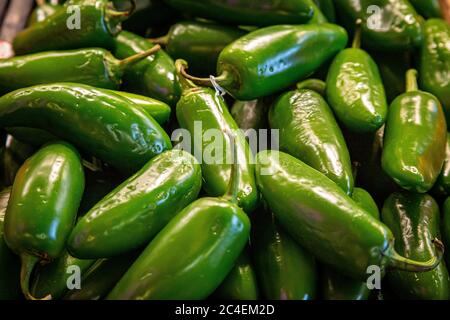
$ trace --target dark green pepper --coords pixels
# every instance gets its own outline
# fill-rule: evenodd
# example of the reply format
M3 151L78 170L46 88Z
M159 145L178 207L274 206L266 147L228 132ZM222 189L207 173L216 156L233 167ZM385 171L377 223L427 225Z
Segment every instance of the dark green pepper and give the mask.
M40 147L45 144L58 139L56 136L51 134L44 130L40 129L25 127L10 127L5 129L15 141L17 141L23 144L27 144L31 147Z
M30 26L34 25L36 23L43 21L55 13L59 9L61 8L61 5L56 2L58 1L54 1L48 2L45 0L36 0L37 5L36 7L31 14L27 22L27 25Z
M357 132L373 132L380 128L385 122L387 114L387 102L382 80L378 68L376 64L368 53L360 48L361 26L358 26L353 43L352 48L346 49L340 52L334 59L330 67L327 78L326 96L329 103L339 120L350 130Z
M447 131L445 116L438 99L431 94L418 90L416 78L417 70L412 69L407 72L407 92L396 98L391 104L386 124L383 150L382 155L382 169L403 188L421 193L426 192L432 187L439 175L445 158Z
M450 134L448 133L447 132L446 149L445 158L443 166L438 178L434 186L439 194L450 195Z
M134 173L152 158L166 150L171 148L171 142L167 135L155 120L143 111L141 107L120 96L101 89L79 84L63 83L57 83L30 87L12 92L0 98L0 127L26 126L45 130L78 146L83 150L109 163L122 172Z
M68 249L73 256L80 258L106 258L125 253L146 244L182 209L197 198L201 185L201 171L200 166L190 154L181 150L172 150L164 153L152 159L141 170L121 184L99 202L77 223L68 240ZM123 241L126 236L127 241Z
M447 198L445 202L444 201L443 210L442 229L444 244L448 247L446 248L450 248L450 198ZM447 265L450 265L450 254L447 250L446 255L446 259Z
M130 12L118 12L111 7L110 1L106 0L78 0L74 1L70 1L45 20L37 23L20 32L14 40L13 45L14 50L17 55L44 51L57 50L76 49L88 47L101 47L107 49L112 49L114 45L114 38L121 30L120 22L127 18ZM72 2L77 6L72 8ZM79 25L76 24L78 18Z
M336 19L336 15L333 0L314 0L315 3L326 18L329 22L334 23L335 23Z
M247 213L251 213L255 208L258 200L258 194L254 177L253 156L244 135L239 129L229 112L225 102L215 91L209 88L198 87L181 75L188 64L182 60L177 60L176 64L180 74L180 80L183 90L182 95L177 105L176 112L177 120L181 127L188 130L190 134L190 141L184 141L184 145L195 155L201 164L205 191L212 196L219 196L225 193L229 184L232 168L232 161L228 161L232 156L232 146L229 142L228 133L237 133L238 163L241 173L239 182L238 203ZM210 143L212 138L217 140L215 144ZM208 136L210 132L212 136Z
M216 83L227 91L235 98L239 100L251 100L272 94L286 88L305 77L309 75L346 46L348 38L346 31L342 28L336 25L326 23L322 24L298 25L279 25L256 30L240 38L226 47L219 55L217 69L218 76L214 78ZM185 75L196 83L210 85L212 80Z
M383 207L382 214L382 220L392 231L396 239L395 248L399 253L410 259L428 259L434 256L434 247L432 241L435 237L440 237L440 215L438 205L431 196L424 194L403 193L395 193L388 197ZM387 274L387 278L392 288L401 299L448 300L450 296L450 278L443 260L437 268L431 271L421 273L398 271L393 271Z
M380 215L378 207L375 201L369 193L365 190L361 188L354 188L353 191L351 198L355 201L356 205L357 204L368 213L373 217L377 219L380 219Z
M254 215L252 234L252 254L262 293L265 298L271 300L308 300L316 298L317 292L317 277L315 260L311 254L294 242L294 240L279 227L272 213L268 210L264 209Z
M424 25L424 40L421 51L420 60L420 75L419 79L421 88L426 91L431 93L439 99L445 111L447 122L450 123L450 35L450 27L448 23L441 19L428 19Z
M185 12L198 16L227 23L240 25L263 26L285 24L299 24L307 22L313 17L314 11L311 0L238 0L234 1L224 0L205 0L201 1L193 0L167 0L168 3L176 9Z
M25 160L32 155L36 151L34 147L25 143L21 142L20 140L16 139L10 135L8 135L6 141L4 149L2 153L2 179L3 183L7 186L11 186L13 183L18 170Z
M160 50L154 55L149 57L126 70L123 80L123 85L122 87L125 91L129 91L154 98L170 105L174 106L178 100L181 93L181 89L177 79L176 71L174 63L171 57L162 50ZM149 40L133 34L129 32L123 31L115 39L114 55L120 59L126 58L135 54L145 52L154 46Z
M443 253L443 245L436 240L436 256L425 262L414 261L400 256L394 249L394 238L390 230L383 224L357 205L342 189L324 175L295 158L279 151L267 150L259 153L256 158L256 176L259 189L281 225L297 242L314 255L322 262L331 266L346 276L365 281L367 276L367 268L372 265L380 267L380 271L384 274L386 268L396 268L402 270L418 272L432 270L440 263Z
M409 0L418 12L420 14L426 18L442 18L443 16L442 10L440 6L439 0Z
M256 130L265 129L268 127L268 121L267 116L269 107L269 103L267 98L260 98L262 99L247 101L236 101L231 108L230 113L240 129L244 130L252 129Z
M29 293L29 285L30 277L36 264L40 262L44 263L53 260L62 254L67 239L73 226L84 188L84 174L79 155L73 147L67 144L55 143L42 148L22 165L16 176L13 186L5 217L4 235L6 243L14 252L20 256L22 261L21 282L22 291L27 299L36 299Z

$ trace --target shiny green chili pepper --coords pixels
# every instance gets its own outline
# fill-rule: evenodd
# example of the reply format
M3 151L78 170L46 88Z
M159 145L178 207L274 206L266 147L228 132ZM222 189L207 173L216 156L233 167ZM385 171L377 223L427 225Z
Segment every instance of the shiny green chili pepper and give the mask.
M362 19L362 42L365 47L369 47L376 50L392 50L397 51L420 46L422 42L422 30L421 25L422 19L407 0L337 0L334 2L338 14L339 20L348 24L348 28L352 29L358 19Z
M308 89L316 92L319 94L323 97L325 97L326 93L326 83L319 79L311 78L297 83L296 88L300 90L301 89Z
M439 175L445 158L447 131L445 116L438 99L431 94L418 90L416 81L417 71L412 69L407 72L407 92L396 98L391 104L386 124L383 150L382 155L382 168L402 188L422 193L427 191L432 187Z
M351 196L355 203L358 205L368 213L375 218L379 220L380 218L380 213L377 205L375 201L369 193L365 190L361 188L354 188L353 191L352 196Z
M311 3L314 10L314 13L312 18L306 23L311 24L318 24L325 23L329 22L327 18L321 10L319 6L314 2Z
M383 207L382 214L382 220L392 231L396 239L395 248L399 253L410 259L428 259L434 256L434 247L432 241L435 237L440 237L440 215L438 205L431 196L424 194L403 193L395 193L388 197ZM422 273L399 271L393 271L387 274L387 278L394 291L403 299L448 300L450 296L450 279L444 260L434 270Z
M110 164L122 172L134 173L152 158L166 150L171 148L170 139L156 121L138 106L121 96L99 89L85 85L68 83L45 84L14 91L0 98L0 127L26 126L45 130L72 143L87 152Z
M27 22L27 26L31 26L39 22L43 21L55 13L59 9L61 8L61 5L54 1L50 2L48 2L45 0L38 0L36 1L37 5L35 9L34 9L29 18Z
M213 20L239 25L263 26L285 24L299 24L307 22L313 17L314 11L311 0L238 0L234 1L224 0L205 0L201 1L193 0L167 0L167 3L178 10Z
M315 260L311 254L297 244L290 236L280 229L273 215L270 211L264 209L254 215L252 234L252 254L258 279L260 284L262 294L266 299L273 300L308 300L316 298L317 292L317 277Z
M106 0L84 0L80 1L74 1L80 11L70 10L72 3L70 1L45 20L37 23L20 32L13 41L13 47L16 54L20 55L37 52L55 50L77 49L88 47L101 47L107 49L113 48L114 42L114 38L121 30L120 22L127 18L130 12L120 12L111 7L110 1ZM72 28L68 28L71 23L73 24ZM76 19L80 19L78 26Z
M280 149L296 157L324 174L342 188L347 194L351 194L353 187L352 167L348 150L344 138L331 110L325 100L316 92L306 89L300 89L283 94L274 104L269 113L270 128L279 130L279 141Z
M301 245L316 256L321 262L329 265L346 276L365 281L366 273L368 266L375 265L380 267L383 274L386 268L396 268L401 270L418 272L432 270L440 263L443 253L443 245L436 240L436 256L425 262L414 261L400 256L394 249L394 238L390 230L382 223L371 216L361 208L340 188L324 175L295 158L282 152L271 150L267 150L259 153L256 158L256 176L259 189L282 227Z
M215 73L218 59L220 53L226 46L247 33L235 27L219 25L218 24L192 21L184 21L176 24L171 27L167 35L153 40L152 43L159 44L165 47L166 52L174 59L183 59L187 61L191 70L196 74L203 76L208 76Z
M174 63L171 57L162 50L159 50L156 54L148 57L144 60L127 69L123 78L123 84L122 88L126 91L128 91L151 97L164 102L172 106L174 106L178 100L181 93L181 89L177 79L176 71ZM114 55L119 59L123 59L130 56L147 51L154 46L149 40L133 34L129 32L123 31L115 39Z
M125 253L146 244L182 209L197 198L202 183L200 166L190 154L181 150L170 150L152 159L141 170L121 184L99 202L82 218L78 221L69 238L67 244L69 252L74 256L80 258L106 258Z
M79 155L73 147L64 143L55 143L43 147L23 164L18 172L14 182L5 216L4 236L7 244L22 259L21 280L21 289L27 299L36 299L30 294L29 287L30 277L36 264L40 262L44 263L53 260L62 254L67 239L73 226L84 188L84 174Z
M444 203L443 207L443 211L442 230L444 243L449 249L450 245L450 198L447 198ZM450 265L450 254L447 250L446 257L447 266L448 265Z
M8 188L0 191L0 300L14 300L20 297L20 259L15 255L11 251L4 240L4 225L5 213L12 188Z
M442 18L443 14L442 10L440 6L439 0L409 0L412 5L414 6L418 13L425 17L426 18Z
M268 122L267 115L269 107L269 99L265 98L260 98L262 99L247 101L235 101L230 110L230 113L235 121L239 128L243 130L253 129L255 130L264 129L268 127Z
M387 101L381 77L377 65L366 51L360 49L361 26L359 25L356 32L352 47L341 51L334 59L330 67L327 78L326 97L337 117L348 129L357 132L373 132L380 128L385 122L387 114Z
M325 23L323 24L297 25L279 25L256 30L240 38L226 47L220 54L218 59L216 83L227 91L235 98L239 100L251 100L278 92L286 88L305 77L309 75L346 46L348 38L346 31L337 25ZM212 80L185 75L196 83L210 85Z
M336 19L336 15L333 0L314 0L314 2L329 22L334 23L335 23Z
M18 89L34 85L58 82L75 82L102 88L114 89L118 89L121 83L125 70L133 65L158 51L161 48L157 45L143 53L139 53L121 60L114 58L110 52L103 49L98 48L64 51L57 51L38 53L6 59L0 60L0 93L6 93Z
M421 49L420 60L420 75L419 79L421 88L426 91L431 93L439 99L445 111L447 122L450 123L450 45L450 27L447 22L441 19L428 19L424 25L424 41Z
M219 196L224 194L227 189L233 165L229 160L232 155L232 147L229 143L228 134L234 132L238 135L237 142L239 164L241 173L239 183L238 202L245 212L250 213L255 209L258 199L258 194L254 177L253 156L244 135L239 129L229 112L225 102L215 91L209 88L198 87L183 76L183 70L188 66L184 60L177 60L176 63L183 91L176 109L177 120L181 127L189 131L191 140L184 142L190 144L189 149L198 159L201 164L205 191L212 196ZM208 132L214 129L214 139L218 139L217 144L212 144L208 137Z
M448 133L447 132L446 149L444 163L441 171L433 188L436 189L439 194L448 195L450 195L450 134Z

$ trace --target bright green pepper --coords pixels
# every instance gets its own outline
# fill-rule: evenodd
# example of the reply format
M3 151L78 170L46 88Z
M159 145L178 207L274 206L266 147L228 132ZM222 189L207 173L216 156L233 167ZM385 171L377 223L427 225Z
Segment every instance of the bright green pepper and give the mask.
M440 6L439 0L409 0L418 12L420 14L426 18L442 18L443 16L442 10Z
M271 129L278 129L280 149L296 157L324 174L342 188L347 194L351 194L353 187L353 178L350 157L344 138L331 110L325 100L316 92L306 89L300 89L283 94L269 111L269 121Z
M164 153L152 159L138 172L122 183L99 202L76 224L68 240L68 249L73 256L86 259L91 258L106 258L125 253L146 244L182 209L197 198L201 185L201 171L200 166L190 154L181 150L173 150Z
M27 299L36 299L29 293L29 281L35 265L39 262L49 262L62 254L67 239L73 226L84 188L84 174L79 155L73 147L67 144L55 143L43 147L23 164L17 174L13 186L5 217L4 235L6 243L14 252L20 256L22 261L21 278L21 289Z
M444 244L448 247L446 248L450 248L450 198L447 198L445 202L444 201L443 210L442 229ZM447 265L450 265L450 254L447 250L446 255L446 259Z
M336 0L335 5L338 15L340 21L347 23L349 29L353 29L355 23L358 19L362 19L362 42L364 46L377 50L389 50L398 51L420 46L422 42L422 30L421 25L422 19L407 0Z
M334 5L332 0L314 0L314 2L318 7L320 10L324 15L329 22L334 23L335 23L336 19L336 15Z
M315 260L311 254L301 247L287 234L278 226L272 213L267 210L262 210L254 215L252 235L252 253L255 263L255 267L264 298L272 300L307 300L314 299L317 294L317 277Z
M383 224L371 216L354 202L343 190L321 173L310 167L294 157L279 151L267 150L259 153L256 158L256 176L259 189L282 227L302 246L315 255L318 260L333 267L344 275L365 281L367 266L374 265L380 266L382 273L389 268L418 272L431 270L437 267L442 258L443 250L442 244L436 240L436 256L425 262L414 261L400 256L394 249L394 238L390 230Z
M433 238L440 237L440 215L438 205L431 196L424 194L403 193L395 193L388 197L383 207L382 214L382 220L392 231L396 239L395 248L399 253L410 259L430 259L434 254L434 247L432 243ZM387 278L393 289L402 299L448 300L450 296L450 278L443 260L437 268L431 271L420 273L399 271L395 271L388 273Z
M433 185L438 177L444 162L446 149L447 129L444 113L438 99L431 94L418 90L416 78L417 74L416 70L412 69L407 72L407 92L396 98L391 104L386 124L382 159L382 166L384 171L395 180L398 185L405 189L423 193L428 191Z
M365 190L361 188L353 188L352 198L355 202L357 204L368 213L372 216L377 219L380 219L380 215L378 207L375 201L369 193Z
M424 25L424 40L421 51L420 58L420 75L419 79L421 88L426 91L431 93L439 99L445 111L447 122L450 123L450 45L450 27L448 23L441 19L429 19Z
M326 96L329 103L339 120L349 129L356 132L373 132L380 128L385 122L387 114L387 102L382 80L377 65L366 51L360 49L361 26L358 26L353 43L352 48L346 49L340 52L334 59L330 67L327 78Z
M43 21L55 13L59 9L61 8L61 5L57 3L57 1L48 2L45 0L36 0L37 6L33 11L30 16L27 22L27 26L31 26L39 22Z
M30 87L12 92L0 98L0 127L25 126L42 129L72 143L87 152L110 164L122 172L135 172L152 158L166 150L171 148L171 143L168 136L154 119L146 114L142 109L121 96L99 89L85 85L68 83L57 83Z
M14 40L13 45L14 50L17 55L44 51L57 50L76 49L88 47L101 47L107 49L112 49L114 44L113 38L121 31L121 21L127 18L130 12L119 12L111 8L111 3L107 0L78 0L73 3L76 4L79 11L75 10L68 10L71 6L71 0L46 20L39 22L20 32ZM77 25L77 17L80 25Z
M322 24L298 25L279 25L256 30L240 38L226 47L219 56L218 61L216 82L238 100L252 100L278 92L286 88L314 72L323 64L346 46L348 38L346 31L342 28L336 25L326 23ZM212 80L185 75L197 83L209 85Z
M126 91L129 91L154 98L173 106L175 105L179 98L181 89L177 79L176 71L174 63L171 57L162 50L160 50L154 55L148 57L143 61L126 70L123 80L123 84L122 88ZM121 59L131 56L135 54L145 52L154 46L149 40L133 34L129 32L123 31L115 39L115 44L114 55Z
M167 0L167 3L178 10L213 20L217 20L222 22L240 25L263 26L285 24L299 24L307 22L313 17L314 11L311 0L238 0L234 1L224 0L205 0L201 1L193 0Z

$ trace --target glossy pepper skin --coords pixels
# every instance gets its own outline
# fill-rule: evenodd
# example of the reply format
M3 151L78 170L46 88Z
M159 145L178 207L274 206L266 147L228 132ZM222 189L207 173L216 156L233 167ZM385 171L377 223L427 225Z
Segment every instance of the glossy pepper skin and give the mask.
M259 153L256 158L256 176L259 189L282 227L303 247L314 254L318 260L333 267L344 275L364 281L367 276L366 271L369 265L379 265L383 272L386 268L394 268L413 271L426 271L435 268L442 258L443 250L441 243L436 243L436 256L428 261L424 262L412 261L397 254L393 248L394 238L390 230L382 223L369 215L366 211L361 208L334 183L325 176L292 156L279 151L267 150Z
M391 104L386 124L382 157L382 168L400 186L405 189L421 193L427 192L432 187L439 175L445 158L447 131L445 116L438 99L431 94L417 90L416 71L412 69L407 73L407 92L396 98Z
M424 42L421 49L420 62L420 75L419 79L421 89L431 93L439 99L445 111L447 122L450 123L450 48L448 44L450 40L450 27L447 22L441 19L428 19L424 25Z
M314 12L311 0L239 0L235 1L223 0L207 0L203 1L189 0L167 0L167 2L176 9L183 12L187 12L210 19L232 24L241 25L262 26L284 24L299 24L307 22L312 18Z
M31 87L14 91L0 98L0 127L27 126L45 130L76 145L81 149L103 160L123 172L134 173L153 157L172 147L168 136L156 121L139 107L122 97L90 86L70 83L56 83Z
M373 132L380 128L386 120L388 105L382 80L377 65L368 53L360 48L361 26L358 25L352 47L341 51L334 59L330 67L327 77L326 96L329 103L340 122L352 131L359 132Z
M106 258L118 255L138 248L146 244L182 209L197 198L202 183L200 166L190 154L181 150L170 150L152 159L138 172L126 180L95 205L75 226L68 240L67 246L70 253L79 258Z
M317 294L317 277L315 259L311 254L301 247L287 234L281 229L275 219L274 215L270 211L262 210L254 214L252 234L252 254L258 279L261 287L261 292L265 299L274 300L307 300L314 299Z
M111 7L111 3L106 0L78 0L76 1L69 1L66 5L55 12L52 16L25 29L18 34L14 40L13 45L14 50L17 55L44 51L74 49L89 47L101 47L106 49L110 49L114 46L113 38L120 32L121 28L120 23L127 17L128 13L124 11L120 14ZM73 17L75 10L69 10L72 3L78 5L81 28L74 24L73 28L68 31L68 24L76 22Z
M235 101L230 110L230 113L240 129L245 130L252 129L256 130L268 128L268 118L267 116L270 104L267 98L260 99L247 101Z
M351 194L353 187L353 178L350 157L344 138L331 110L325 100L316 92L306 89L299 89L284 94L274 103L269 112L270 129L279 129L279 138L280 150L284 151L301 160L324 174L342 188L347 194Z
M373 217L379 220L380 218L380 213L377 205L375 201L369 193L365 190L361 188L354 188L351 196L354 202L358 205Z
M165 51L174 59L183 59L187 61L191 70L196 74L203 76L208 76L215 73L217 64L217 60L220 53L226 46L247 33L242 30L234 27L210 23L191 21L183 21L177 23L171 27L167 35L155 40L154 43L165 45Z
M433 18L442 18L443 14L440 5L439 0L409 0L410 3L414 6L418 13L428 19Z
M210 88L199 87L183 77L180 70L180 79L183 89L182 95L177 105L176 116L181 127L189 131L191 140L185 142L194 155L201 158L201 165L205 191L211 196L220 196L225 193L229 184L232 168L232 146L229 140L228 133L237 133L237 151L238 163L241 173L239 179L238 203L247 213L251 213L256 207L258 200L258 193L254 176L254 166L252 162L252 154L247 141L230 114L223 98ZM212 144L207 135L210 128L214 130L214 137L218 137L218 143ZM182 69L186 67L186 62L182 60L176 60L177 68Z
M365 47L372 48L377 50L398 51L420 46L422 41L421 18L412 6L407 0L336 0L335 5L340 21L349 23L349 29L353 28L357 19L362 19L362 42ZM378 6L379 11L374 6Z
M30 26L34 25L36 23L43 21L55 13L59 9L61 8L61 5L57 3L53 2L48 2L44 0L36 0L37 6L33 11L30 16L28 20L27 25Z
M177 79L176 71L174 63L171 57L161 49L156 54L148 57L127 70L123 78L123 87L124 91L128 91L157 99L170 105L174 106L180 97L181 89ZM114 40L114 54L117 58L122 59L138 53L145 52L154 46L149 40L129 32L123 31Z
M443 212L442 229L444 244L448 247L450 247L450 198L447 198L444 203L443 208ZM447 265L450 265L450 255L448 251L446 253L446 259Z
M428 259L432 257L434 253L433 239L440 236L440 214L438 205L431 196L424 194L416 194L403 192L392 194L386 201L383 207L382 214L382 220L392 231L396 239L395 248L398 252L406 257L413 259ZM450 296L450 278L443 260L437 268L429 272L415 273L400 271L391 271L387 276L389 283L398 296L403 299L438 300L448 300Z
M6 242L13 251L20 256L22 261L21 280L22 291L27 299L35 299L29 292L29 278L37 262L49 262L62 254L67 239L73 226L84 189L84 174L79 155L73 147L65 143L54 143L43 147L23 164L18 172L14 182L6 212L4 229Z

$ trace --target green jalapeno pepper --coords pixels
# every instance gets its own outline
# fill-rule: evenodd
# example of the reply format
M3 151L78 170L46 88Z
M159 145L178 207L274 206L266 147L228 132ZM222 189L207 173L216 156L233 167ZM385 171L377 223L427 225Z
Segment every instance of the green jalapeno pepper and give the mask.
M412 69L407 72L407 92L395 99L391 104L386 125L382 158L382 166L384 171L395 180L398 185L405 189L422 193L426 192L432 187L439 175L445 158L447 131L445 116L438 99L431 94L418 90L416 78L417 74L416 70Z
M68 240L68 248L71 254L79 258L106 258L130 251L148 243L180 210L196 199L201 187L201 171L200 166L190 154L181 150L172 150L159 155L147 163L141 170L121 184L93 207L75 226ZM126 237L127 241L122 240Z
M12 138L20 143L29 145L31 147L40 147L45 144L58 139L56 136L51 134L44 130L40 129L25 127L9 127L5 129Z
M352 196L351 196L355 203L357 204L368 213L373 217L377 219L380 219L380 215L378 207L375 201L369 193L365 190L361 188L354 188L353 191Z
M329 103L339 120L348 128L353 131L360 132L373 132L380 128L385 122L387 114L387 102L382 80L377 65L366 51L360 49L361 26L359 25L356 32L352 47L341 51L334 59L330 67L327 78L326 96Z
M433 238L440 237L440 215L438 205L431 196L424 194L403 193L395 193L388 197L383 207L382 214L382 220L392 231L396 239L395 248L399 253L410 259L430 259L434 254L434 247L432 243ZM402 299L448 300L450 296L450 279L444 260L434 270L427 272L420 273L399 271L393 271L387 274L387 278L393 289Z
M336 15L334 5L332 0L314 0L314 2L329 22L334 23L335 23L336 19Z
M29 18L26 25L30 26L34 25L36 23L43 21L55 13L59 9L61 8L61 5L56 2L58 1L54 1L48 2L45 0L38 0L36 1L37 5L35 9L34 9Z
M127 69L123 78L123 84L122 88L126 91L129 91L154 98L173 106L175 105L179 98L181 89L177 79L176 71L174 63L171 57L162 50L160 50L154 55L148 57L144 60ZM149 40L133 34L129 32L123 31L115 39L115 45L114 54L117 58L122 59L148 50L154 46Z
M78 146L83 150L110 164L122 172L135 172L152 158L166 150L171 148L170 139L156 121L139 107L127 99L115 94L85 85L68 83L45 84L14 91L0 98L0 127L26 126L43 129Z
M83 0L72 3L77 7L72 7L71 1L57 11L45 20L37 23L20 32L13 41L13 46L14 50L17 55L45 51L55 50L76 49L88 47L101 47L107 49L112 49L114 45L113 39L121 30L120 22L127 18L130 12L118 12L111 7L111 3L106 0Z
M420 14L426 18L442 18L443 14L440 5L439 0L410 0L410 2L415 8L418 12Z
M347 194L351 194L353 187L353 178L350 157L344 138L331 110L325 100L316 92L306 89L299 89L282 95L270 109L269 118L270 128L279 130L279 139L280 149L294 156L323 173L341 187Z
M448 133L447 132L446 149L444 163L442 167L442 169L434 186L433 185L433 189L437 191L439 195L450 195L450 134Z
M5 241L12 250L21 257L22 262L21 277L21 285L23 293L27 299L36 299L30 294L29 287L30 277L35 265L39 262L45 263L54 259L62 254L67 239L74 223L84 188L84 174L79 155L73 147L67 144L55 143L43 147L23 164L17 174L13 186L5 217Z
M297 82L296 88L300 90L301 89L308 89L316 92L322 96L323 97L325 97L326 93L326 84L323 80L312 78L305 80L298 83Z
M126 58L122 60L117 60L108 51L99 48L64 51L57 51L38 53L6 59L0 60L0 93L6 93L18 89L34 85L58 82L75 82L102 88L114 89L118 89L121 83L123 74L127 68L153 54L161 48L157 45L149 50Z
M258 200L258 194L254 177L253 155L245 138L230 114L224 100L213 90L209 88L198 87L183 76L183 71L187 64L184 60L177 60L176 63L183 91L176 109L177 120L181 127L188 130L190 134L190 140L184 143L190 143L189 149L198 159L201 164L205 191L212 196L220 196L226 192L232 170L232 163L228 160L232 155L232 147L229 143L228 134L233 131L238 135L237 142L239 164L241 172L239 184L238 203L247 213L251 213L255 208ZM213 145L209 140L213 138L217 140Z
M330 265L344 275L365 281L367 266L375 265L380 267L382 273L388 268L418 272L432 270L440 263L443 253L443 244L435 239L436 255L426 262L415 261L400 256L394 249L394 238L391 231L382 223L374 218L361 208L340 188L324 175L295 158L282 152L270 150L259 152L256 158L256 176L259 189L281 225L297 242L314 255L323 263Z
M252 255L255 262L255 268L260 285L262 294L266 299L275 300L307 300L314 299L317 294L317 277L315 260L311 254L294 242L294 240L279 227L272 213L267 210L262 210L254 215L252 234Z
M269 107L266 99L257 99L259 100L243 101L236 101L231 108L230 113L235 121L239 128L243 130L253 129L255 130L264 129L268 127L268 118L267 120L268 107Z
M29 157L36 151L34 147L20 141L9 135L8 135L6 140L4 149L2 155L2 179L3 183L7 186L11 186L13 183L18 170L25 160Z
M218 59L216 83L227 91L235 98L239 100L250 100L269 95L284 89L312 73L328 60L345 47L348 39L346 31L342 28L336 25L326 23L322 24L300 25L279 25L256 30L240 38L226 47L220 54ZM210 85L211 80L185 75L196 83Z
M450 198L447 198L444 203L443 208L443 212L442 229L444 244L448 247L450 247ZM446 253L446 259L447 265L450 265L450 255L448 251Z
M426 91L431 93L439 99L445 111L447 122L450 123L450 46L448 45L450 41L450 27L447 22L441 19L428 19L424 25L424 42L422 46L420 57L420 75L419 79L421 88Z

